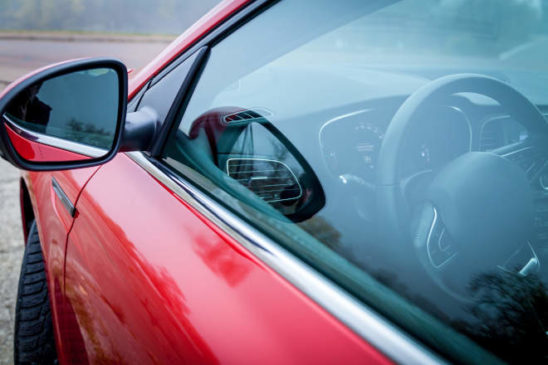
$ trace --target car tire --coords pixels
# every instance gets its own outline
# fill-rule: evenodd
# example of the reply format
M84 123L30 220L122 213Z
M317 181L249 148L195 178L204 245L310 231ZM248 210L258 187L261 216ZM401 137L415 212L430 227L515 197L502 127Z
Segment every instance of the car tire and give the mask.
M38 233L35 221L30 228L23 258L17 296L15 322L14 345L14 364L52 364L57 363L57 359L46 276L45 267Z

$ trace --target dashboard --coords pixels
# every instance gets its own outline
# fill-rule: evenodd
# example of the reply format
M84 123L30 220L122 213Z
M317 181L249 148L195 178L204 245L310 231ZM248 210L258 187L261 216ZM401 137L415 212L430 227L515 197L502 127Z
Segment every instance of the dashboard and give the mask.
M373 183L375 179L375 172L379 153L384 135L387 129L394 111L384 108L366 108L338 116L325 122L319 131L319 142L325 164L331 176L352 175ZM414 121L405 144L401 146L404 160L400 162L400 176L404 177L420 171L439 169L451 160L466 152L471 151L473 146L473 126L466 114L456 106L436 106L424 111Z
M278 124L280 130L269 121L277 116L253 109L231 108L210 111L194 123L189 134L193 144L212 145L208 154L218 169L284 215L295 221L305 220L324 205L323 189L340 189L325 179L331 179L356 188L352 194L341 188L336 194L355 203L360 216L371 217L374 212L374 190L378 169L379 154L383 141L401 101L393 102L378 102L348 109L344 108L331 109L331 118L325 121L317 114ZM527 141L529 137L527 129L497 107L480 105L460 99L460 103L443 104L425 107L409 123L405 138L399 148L400 159L396 167L400 181L413 178L413 184L407 184L406 189L422 190L433 176L452 160L469 151L491 151ZM548 194L548 166L538 165L537 152L532 151L515 156L524 161L515 161L528 170L532 162L537 163L535 173L539 173L536 188ZM299 133L284 131L284 127L299 122ZM314 207L305 208L314 201L321 202Z
M470 103L466 105L447 105L432 107L418 116L407 136L401 152L402 159L399 164L399 174L402 179L424 171L431 171L430 178L453 159L469 151L478 151L487 152L508 149L514 151L516 145L521 143L525 147L503 156L514 161L525 170L531 183L535 198L536 216L535 220L536 232L533 243L548 250L548 183L548 151L542 147L528 142L529 132L525 126L497 107L484 107ZM347 181L359 181L361 186L374 187L379 154L384 137L395 112L395 107L370 107L347 112L328 120L321 125L319 132L319 144L324 165L333 179ZM372 212L368 212L375 199L369 197L356 203L355 209L360 217L371 217ZM421 180L418 184L427 184L429 179ZM348 195L345 199L351 202L355 199ZM361 194L366 194L367 189L361 189ZM369 193L373 196L374 190L369 189Z
M319 134L319 142L325 163L330 173L335 176L346 174L364 177L368 180L372 179L376 163L378 151L383 138L387 123L381 117L384 111L377 109L363 109L339 116L328 121L321 127Z
M479 141L479 150L484 151L489 151L508 145L524 141L528 136L528 131L524 126L508 115L499 115L501 116L490 117L483 121L480 128Z

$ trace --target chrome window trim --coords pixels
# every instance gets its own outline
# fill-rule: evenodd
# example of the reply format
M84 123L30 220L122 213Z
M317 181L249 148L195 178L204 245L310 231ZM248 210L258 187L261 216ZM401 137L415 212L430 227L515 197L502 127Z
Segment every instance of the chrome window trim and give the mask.
M226 208L216 202L191 184L140 152L127 152L127 156L160 182L238 242L254 255L358 335L394 361L403 364L438 364L447 362L352 296L316 271L252 226L236 216Z
M8 125L18 134L25 139L45 145L75 153L89 157L96 158L105 156L110 151L87 145L82 143L74 142L57 137L46 135L42 133L29 130L29 129L20 126L6 113L4 113L3 117Z
M432 206L433 214L433 219L427 236L426 247L427 255L431 265L438 270L444 266L456 256L457 252L453 253L450 257L446 258L442 263L438 264L435 263L432 257L431 251L432 251L430 247L432 243L432 238L436 225L438 222L438 213L436 208ZM442 236L444 235L446 231L445 227L443 227L441 232L437 240L438 248L442 251L440 244Z

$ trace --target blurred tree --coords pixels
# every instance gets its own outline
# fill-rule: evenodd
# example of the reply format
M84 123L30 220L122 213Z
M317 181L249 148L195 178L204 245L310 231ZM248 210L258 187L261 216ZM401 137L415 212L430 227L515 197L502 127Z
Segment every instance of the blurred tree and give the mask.
M471 282L470 287L472 300L468 306L469 312L475 316L478 321L468 323L458 322L454 325L486 348L495 352L506 361L525 364L548 363L548 289L540 277L535 275L527 276L506 272L499 271L492 273L480 275Z

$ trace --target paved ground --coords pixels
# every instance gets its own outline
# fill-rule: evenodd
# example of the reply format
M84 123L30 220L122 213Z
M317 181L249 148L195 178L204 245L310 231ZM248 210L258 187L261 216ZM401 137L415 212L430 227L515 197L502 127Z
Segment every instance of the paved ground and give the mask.
M52 63L72 58L87 57L113 57L121 59L128 67L138 69L144 65L166 46L168 39L164 37L116 37L100 36L86 37L82 35L71 37L60 35L12 36L3 32L0 36L0 91L11 81L36 68ZM15 300L23 246L19 212L18 189L19 172L0 158L0 364L9 364L13 362L13 331Z
M109 39L105 35L102 39L96 36L86 41L81 34L77 39L60 36L56 39L54 36L31 39L23 39L15 33L11 36L7 33L0 32L0 80L4 85L0 84L0 88L4 87L6 82L12 81L18 77L38 67L68 59L84 57L111 57L118 58L124 62L128 68L138 68L143 66L162 50L166 45L169 38L149 37L142 37L134 38L130 37Z
M17 170L9 165L3 160L0 159L0 363L5 364L12 362L12 339L16 291L20 265L22 257L22 244L23 240L20 226L18 192L18 182L19 174Z

